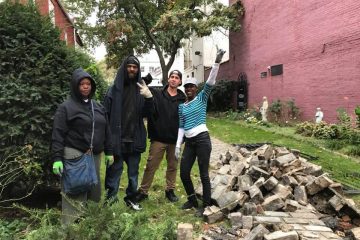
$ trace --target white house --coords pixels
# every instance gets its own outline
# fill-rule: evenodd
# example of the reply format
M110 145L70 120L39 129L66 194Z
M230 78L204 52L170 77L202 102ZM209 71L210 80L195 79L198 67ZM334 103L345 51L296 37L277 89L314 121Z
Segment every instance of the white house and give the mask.
M149 72L152 75L153 79L152 83L148 86L162 86L162 71L159 58L155 50L151 50L148 54L145 54L137 56L140 62L141 70L140 68L142 77L146 76ZM172 70L178 70L183 73L184 71L184 55L183 50L181 47L176 55L175 60L169 72ZM167 62L168 60L169 59L164 60Z
M228 30L221 29L218 31L213 31L211 35L206 37L200 38L194 36L190 40L185 42L184 52L185 66L183 77L195 77L198 81L200 83L205 81L204 76L204 69L211 67L214 62L217 51L220 48L227 51L226 52L223 58L223 61L227 61L229 58L229 34ZM218 0L224 5L228 6L228 0ZM204 11L207 11L208 6L204 6Z

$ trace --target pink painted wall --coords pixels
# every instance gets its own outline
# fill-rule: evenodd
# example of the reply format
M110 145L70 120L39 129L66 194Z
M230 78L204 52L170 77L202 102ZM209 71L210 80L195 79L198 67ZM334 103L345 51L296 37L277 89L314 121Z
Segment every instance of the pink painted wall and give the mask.
M245 16L240 20L243 27L239 33L230 33L230 60L221 66L218 79L237 79L239 72L245 72L248 78L249 86L249 106L260 105L263 96L267 96L270 102L278 98L282 100L295 99L296 105L300 107L303 119L310 120L314 119L316 107L321 107L324 113L324 120L328 122L336 122L336 109L344 106L353 116L353 111L356 105L360 105L360 1L356 0L309 0L305 1L295 0L290 1L268 0L242 0L246 10ZM269 72L267 78L260 78L260 73L268 70L267 66L283 64L283 75L277 76L270 76Z

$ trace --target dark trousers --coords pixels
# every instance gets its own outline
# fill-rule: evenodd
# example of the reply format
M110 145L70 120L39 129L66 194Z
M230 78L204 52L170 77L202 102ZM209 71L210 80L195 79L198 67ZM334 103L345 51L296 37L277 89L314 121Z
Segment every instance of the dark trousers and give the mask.
M211 201L211 188L208 169L209 167L210 155L212 148L210 138L208 132L203 132L192 138L185 138L185 147L183 152L181 161L180 166L180 176L186 192L188 196L195 194L194 186L193 185L190 174L196 158L197 157L200 174L201 181L203 189L203 203L204 207L210 205Z
M135 196L137 192L138 182L139 166L141 154L136 152L134 153L129 153L121 154L121 156L114 156L114 163L106 169L105 184L105 188L107 191L107 199L112 199L117 200L117 195L120 183L121 176L123 171L123 163L125 162L127 165L128 182L128 186L126 190L126 198L131 199Z

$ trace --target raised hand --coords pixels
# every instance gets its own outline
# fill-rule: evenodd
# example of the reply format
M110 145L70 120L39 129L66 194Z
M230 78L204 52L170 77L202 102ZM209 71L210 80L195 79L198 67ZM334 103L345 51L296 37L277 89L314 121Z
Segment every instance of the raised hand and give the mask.
M224 54L225 54L226 51L222 49L219 49L216 56L215 63L220 63L222 59Z
M153 96L151 92L146 84L144 80L143 79L141 84L139 83L136 84L139 86L140 90L140 94L146 98L151 98Z

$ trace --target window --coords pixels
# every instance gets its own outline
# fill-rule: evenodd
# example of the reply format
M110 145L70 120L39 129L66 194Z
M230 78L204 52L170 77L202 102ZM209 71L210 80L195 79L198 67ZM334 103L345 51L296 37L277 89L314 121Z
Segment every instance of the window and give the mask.
M149 67L149 72L154 72L155 68L152 66Z
M275 65L271 66L271 76L274 76L283 74L283 65L281 64L277 65Z
M49 16L51 21L55 26L55 13L54 6L51 0L48 0L49 6Z
M140 70L142 71L140 72L145 72L145 67L143 66L141 66Z
M64 31L64 40L67 46L68 42L68 38L67 33L68 32Z

